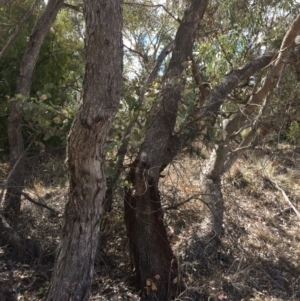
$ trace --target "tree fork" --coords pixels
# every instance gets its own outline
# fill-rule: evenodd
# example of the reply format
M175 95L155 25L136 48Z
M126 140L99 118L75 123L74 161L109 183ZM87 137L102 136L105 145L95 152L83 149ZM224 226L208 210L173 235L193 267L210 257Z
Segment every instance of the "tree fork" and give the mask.
M137 286L143 290L145 299L166 300L176 295L175 279L177 272L177 265L169 242L164 224L158 185L160 172L170 154L168 147L172 137L177 115L178 106L185 83L183 75L184 63L192 59L192 50L199 24L208 5L208 1L191 0L177 31L171 59L165 75L158 108L152 124L147 133L136 160L132 164L127 180L132 186L126 190L124 209L124 215L132 258L137 278Z

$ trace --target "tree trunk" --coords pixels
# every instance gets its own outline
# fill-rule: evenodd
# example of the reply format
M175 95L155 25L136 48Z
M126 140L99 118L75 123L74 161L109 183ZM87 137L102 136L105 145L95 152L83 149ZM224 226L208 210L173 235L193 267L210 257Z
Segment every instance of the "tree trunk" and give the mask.
M88 300L94 268L94 261L99 238L100 224L106 187L105 160L104 144L119 104L122 86L122 0L85 0L86 37L86 67L83 91L83 100L73 123L68 140L68 163L70 175L69 201L66 206L61 241L58 247L54 271L47 299L55 301L68 300Z
M137 285L145 294L145 299L160 300L166 300L174 296L176 292L174 279L177 275L177 263L169 243L163 220L163 215L158 187L159 175L169 155L168 145L172 137L177 115L178 105L184 86L184 79L182 75L184 68L184 62L191 60L194 39L200 22L207 7L208 1L192 0L183 17L175 38L175 45L169 65L164 78L164 85L162 89L160 103L152 124L148 131L144 142L140 149L138 157L132 164L127 179L132 185L126 190L125 205L125 211L124 215L132 259L135 268Z
M247 119L251 120L251 116L255 110L257 104L261 104L265 98L268 106L271 97L279 82L286 63L290 54L290 47L295 39L300 29L300 15L297 16L290 29L286 34L283 40L278 56L274 61L274 64L266 78L265 82L259 90L253 92L247 106L243 108L241 113L236 114L234 118L228 123L224 129L225 136L223 140L212 153L201 173L200 178L200 183L203 194L202 198L206 206L206 211L204 215L204 220L201 224L197 241L197 252L193 252L193 259L200 258L206 252L212 254L219 240L219 236L221 232L223 220L224 204L221 188L221 177L234 162L236 159L235 152L232 152L230 142L233 134L240 129L240 128ZM214 89L209 98L208 102L215 110L210 113L212 117L216 112L219 105L230 91L221 95L222 83ZM251 138L253 138L252 131L249 136L243 141L239 147L244 147L245 143L249 143ZM262 115L267 112L263 105L259 114ZM220 95L214 102L213 100L214 95ZM223 86L227 89L232 86L228 84ZM246 70L248 68L240 68L239 71ZM229 73L227 80L231 77ZM254 64L250 67L253 68Z
M126 227L129 240L129 246L136 275L136 283L137 287L144 290L146 288L144 299L167 300L175 293L173 281L177 274L177 262L169 243L165 226L164 227L163 216L158 188L153 178L147 175L149 171L149 165L145 162L141 162L137 160L131 165L131 169L126 179L132 183L132 188L126 191L125 202L124 206Z
M222 193L221 178L223 173L224 159L226 152L223 145L220 145L217 150L214 150L211 154L200 174L200 182L202 194L201 199L205 206L202 214L203 218L192 238L194 245L193 249L189 250L187 258L191 262L195 260L199 261L202 267L210 268L207 265L207 258L215 255L216 253L222 228L224 211L224 201Z
M22 134L22 129L23 111L22 106L29 96L30 91L35 68L41 47L45 38L51 27L59 11L63 4L64 0L49 0L45 10L36 23L30 36L29 43L21 61L20 74L17 82L15 99L10 110L8 121L8 134L10 153L10 176L7 180L7 188L4 206L4 210L7 215L14 215L19 213L21 204L21 195L24 184L25 158L24 144Z

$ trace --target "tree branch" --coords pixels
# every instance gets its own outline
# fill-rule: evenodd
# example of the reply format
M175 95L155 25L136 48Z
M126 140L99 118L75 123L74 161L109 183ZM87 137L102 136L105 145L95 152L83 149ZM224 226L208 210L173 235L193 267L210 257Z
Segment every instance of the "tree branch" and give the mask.
M165 6L161 4L156 4L158 5L152 4L135 3L131 2L124 2L125 5L133 5L147 7L152 8L156 8L160 7L163 8L164 11L175 20L179 23L181 22L181 20L173 15L171 12L169 12Z
M24 25L28 20L32 14L34 9L40 1L41 0L36 0L29 9L23 18L17 25L14 32L5 45L0 53L0 58L1 58L13 42L22 28L24 27Z
M226 131L230 137L236 129L237 125L244 121L249 116L255 111L256 105L261 103L265 97L275 89L276 89L280 81L285 64L287 63L290 57L291 47L294 43L295 38L300 30L300 13L292 24L290 28L287 32L282 42L281 47L278 53L276 53L277 57L273 62L274 64L272 68L266 78L264 83L260 89L250 97L247 106L245 106L241 113L231 120L226 127Z
M191 201L192 200L197 198L203 194L197 194L195 195L194 195L183 201L179 203L169 206L162 208L166 211L167 210L174 210L183 205Z
M147 63L148 61L148 59L146 55L136 50L129 47L124 44L123 46L131 52L135 53L136 54L141 57L144 63Z
M276 182L269 178L269 179L274 186L280 191L283 196L283 197L285 200L290 206L296 214L300 220L300 214L296 207L293 204L288 197L285 192Z
M22 195L29 201L34 204L38 206L40 206L49 210L53 212L54 212L57 216L60 212L44 204L37 201L36 201L30 197L27 193L23 192L22 191Z
M82 11L83 6L82 4L74 5L66 3L65 2L63 6L65 7L73 10L80 13L83 13L83 9Z

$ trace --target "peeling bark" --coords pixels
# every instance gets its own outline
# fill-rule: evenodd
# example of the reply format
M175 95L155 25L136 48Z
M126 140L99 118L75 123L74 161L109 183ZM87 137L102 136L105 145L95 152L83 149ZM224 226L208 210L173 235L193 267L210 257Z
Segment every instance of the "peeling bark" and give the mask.
M106 187L105 158L105 152L104 145L119 104L122 86L122 0L85 0L86 37L86 65L83 89L83 100L77 113L68 138L67 159L70 180L69 199L65 209L64 222L60 242L58 248L52 280L46 301L88 300L94 269L94 262L99 240L100 226Z

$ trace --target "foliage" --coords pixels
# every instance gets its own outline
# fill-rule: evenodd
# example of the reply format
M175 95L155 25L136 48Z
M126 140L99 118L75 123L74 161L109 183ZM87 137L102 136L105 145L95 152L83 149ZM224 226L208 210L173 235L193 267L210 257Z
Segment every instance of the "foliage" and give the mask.
M287 136L288 140L292 143L295 144L299 144L300 140L300 126L299 122L295 121L293 121L290 125L288 129Z
M59 15L52 29L43 44L37 64L33 81L30 98L24 106L25 116L24 133L26 137L34 136L36 140L35 144L44 147L45 142L49 146L65 145L66 137L80 93L81 87L83 68L83 41L81 34L78 30L82 30L82 16L78 13L70 12L64 8ZM15 87L19 72L20 62L27 45L28 38L31 30L40 12L38 8L34 13L28 24L19 34L0 62L0 115L3 120L1 124L0 144L0 148L6 150L8 149L5 120L8 115L8 111L15 92ZM0 46L2 48L10 36L11 32L10 28L15 26L23 16L30 4L30 1L21 6L17 3L4 8L4 12L1 16L3 21L9 19L12 27L3 28Z
M278 52L282 39L300 7L299 1L293 0L260 1L248 0L229 0L221 1L211 0L195 39L193 57L190 61L184 62L183 82L185 87L180 99L175 129L172 135L188 136L193 134L188 126L192 119L197 129L208 124L203 120L195 120L204 100L201 88L204 84L207 94L234 70L265 53L274 53ZM161 97L160 93L164 83L164 74L168 67L169 56L164 60L154 81L144 90L145 81L153 68L162 49L174 38L188 0L162 1L133 0L124 4L124 28L123 32L124 50L124 81L121 103L105 146L108 180L112 180L117 173L117 168L127 168L137 154L151 124ZM43 151L58 146L63 148L82 92L84 28L82 13L64 8L59 15L43 45L38 62L30 96L20 105L24 112L23 133L26 145ZM197 183L180 186L183 179L190 181L186 172L174 182L162 184L171 189L162 192L162 198L171 208L178 199L184 202L183 191L199 188L198 180L202 159L209 157L211 148L217 148L224 140L222 124L224 119L231 120L244 109L248 100L263 84L270 67L270 65L254 74L228 94L225 101L218 112L214 112L214 125L206 128L202 138L183 147L184 154L189 147L189 154L195 156L198 161L189 167L190 171L199 166L199 170L195 176ZM300 136L300 123L284 117L299 116L299 73L299 59L294 65L287 64L271 102L267 108L265 116L274 117L274 121L264 126L264 131L272 134L272 141L299 144ZM32 27L45 4L42 2L0 62L0 151L8 149L6 124L9 108L16 98L21 100L23 95L15 95L15 88L22 56L25 50ZM267 183L262 174L269 167L279 181L285 169L279 169L277 160L268 160L267 164L260 162L253 173L248 174L241 168L227 179L229 192L223 196L235 196L234 204L226 209L230 212L234 208L243 209L243 215L247 219L246 228L250 225L247 206L254 210L254 200L261 194L265 203L263 207L267 212L270 186L260 187L261 183ZM3 48L13 30L33 1L13 1L1 9L0 24L0 47ZM253 114L247 117L245 129L234 134L227 148L233 150L247 135L256 121L262 105L258 104ZM199 274L203 267L192 262L184 261L183 266L188 276L186 280L191 286L204 276ZM257 235L262 249L251 246L257 254L263 249L263 245L274 245L277 240L277 233L270 235L267 228ZM39 176L46 170L51 179L51 172L58 174L62 164L54 157L44 164ZM117 155L125 139L130 139L123 165L116 167ZM180 223L185 225L190 213L181 218L176 208L173 218L168 221L169 225ZM239 237L245 236L244 226L237 230L225 219L229 234L241 231ZM271 220L285 206L278 203L270 209ZM227 273L232 269L237 273L232 277L236 277L240 271L234 269L234 261L229 254L218 254L231 261ZM124 172L114 185L130 188L130 182L124 179ZM263 146L267 143L261 128L255 133L260 135L259 143ZM250 167L257 158L252 159L250 151L247 155L249 162L241 160L241 167L246 162ZM192 68L193 60L202 81L198 82ZM230 217L230 223L243 223L239 218L234 219L232 212L226 218ZM118 193L114 197L120 208L120 195L125 191L116 189ZM198 212L200 207L198 202L186 210ZM174 174L186 163L179 155L179 162ZM246 199L251 196L251 200L242 204L238 202L240 194ZM146 285L148 290L152 289L154 274ZM124 138L124 131L134 121L131 131ZM56 186L59 180L54 177L49 183ZM195 230L199 223L199 214L195 215ZM70 0L67 4L78 5L80 1ZM259 254L262 261L270 257L265 254ZM260 222L264 217L260 217L255 221L260 227ZM227 263L222 260L221 265L225 269ZM178 247L178 252L187 256ZM230 252L240 252L233 248ZM181 233L182 227L176 230ZM282 174L276 175L275 171Z

